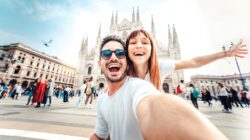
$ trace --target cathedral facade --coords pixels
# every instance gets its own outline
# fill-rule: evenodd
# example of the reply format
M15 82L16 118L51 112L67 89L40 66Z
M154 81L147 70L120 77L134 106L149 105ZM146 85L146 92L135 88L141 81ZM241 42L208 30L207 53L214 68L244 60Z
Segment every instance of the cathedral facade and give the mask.
M79 53L79 64L78 79L79 81L77 86L80 87L82 83L83 79L88 79L91 75L94 79L96 88L99 88L100 83L105 85L105 81L104 76L101 72L100 68L98 68L98 63L100 50L99 50L102 39L101 32L101 24L100 26L97 35L95 46L88 46L88 37L84 37L81 46ZM119 22L118 17L118 10L115 14L113 13L111 17L111 21L109 29L109 32L105 34L105 36L112 35L117 35L121 37L125 40L130 33L135 30L139 29L143 29L143 25L140 19L139 9L137 6L137 12L133 8L131 20L125 18ZM159 42L156 37L157 43L157 52L158 60L165 60L169 59L174 60L181 60L180 48L179 44L176 30L173 24L171 32L170 26L168 26L168 37L166 37L166 44ZM178 71L171 74L166 77L161 77L162 85L165 92L172 93L172 89L175 88L181 79L184 79L183 71ZM154 21L152 15L151 24L151 33L155 38L156 34ZM91 48L91 50L87 49Z

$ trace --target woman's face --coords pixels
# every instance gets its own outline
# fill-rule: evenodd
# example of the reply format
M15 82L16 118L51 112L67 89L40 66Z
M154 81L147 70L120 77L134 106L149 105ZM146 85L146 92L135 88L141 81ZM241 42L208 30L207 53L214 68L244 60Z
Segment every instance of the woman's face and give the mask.
M133 63L134 64L136 65L147 64L151 54L151 46L150 41L143 33L139 33L135 38L131 38L129 42L128 51L129 58L130 58Z

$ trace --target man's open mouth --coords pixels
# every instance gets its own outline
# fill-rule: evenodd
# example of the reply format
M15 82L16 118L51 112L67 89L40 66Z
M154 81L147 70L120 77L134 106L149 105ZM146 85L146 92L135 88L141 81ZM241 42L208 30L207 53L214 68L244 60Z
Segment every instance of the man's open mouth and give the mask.
M113 64L109 64L108 67L109 71L112 72L118 72L120 69L120 64L114 63Z

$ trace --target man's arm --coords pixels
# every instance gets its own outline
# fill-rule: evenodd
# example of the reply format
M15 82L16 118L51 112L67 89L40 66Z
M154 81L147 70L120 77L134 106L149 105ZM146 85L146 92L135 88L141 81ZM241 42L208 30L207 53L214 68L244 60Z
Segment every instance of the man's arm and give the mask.
M211 140L209 139L218 140L227 140L227 138L209 121L200 113L190 105L183 100L176 96L167 94L168 95L153 95L146 97L139 102L136 110L140 126L144 139L149 140L163 139L180 140L184 139L195 140L205 140L203 139Z
M246 50L246 46L245 43L244 45L242 40L240 40L235 46L226 51L223 51L208 55L201 56L195 57L189 60L182 60L175 63L175 70L179 70L191 68L195 68L200 67L204 65L208 64L219 59L226 57L237 57L244 58L244 57L248 52L247 48Z

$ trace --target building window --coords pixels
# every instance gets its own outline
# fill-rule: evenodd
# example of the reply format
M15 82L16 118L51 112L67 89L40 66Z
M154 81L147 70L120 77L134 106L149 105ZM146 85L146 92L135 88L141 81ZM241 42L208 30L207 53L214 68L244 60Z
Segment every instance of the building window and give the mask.
M21 61L21 56L18 56L18 60Z
M37 63L37 67L39 67L39 63Z
M21 60L21 63L24 63L25 59L24 56Z
M91 75L92 67L89 67L88 70L88 75Z
M0 60L3 61L5 56L5 54L1 54L0 56Z
M44 74L40 74L40 77L44 76L42 75Z
M238 84L238 82L239 81L235 80L235 83Z
M31 66L33 63L33 61L31 61L30 64Z
M49 78L48 77L48 75L46 75L45 79Z
M27 76L29 76L30 75L30 71L28 71L26 75Z
M14 74L18 74L20 71L21 67L19 66L17 66L14 72Z
M43 65L43 68L45 68L45 65Z
M35 78L37 74L36 71L33 76Z
M230 84L230 81L227 81L228 84Z

